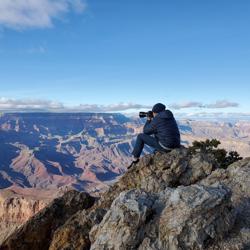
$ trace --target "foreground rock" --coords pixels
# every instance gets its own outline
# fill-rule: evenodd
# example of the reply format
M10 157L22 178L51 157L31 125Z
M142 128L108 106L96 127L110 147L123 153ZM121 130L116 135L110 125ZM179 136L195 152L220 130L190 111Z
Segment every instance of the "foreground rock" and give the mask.
M211 239L215 240L221 237L230 229L234 222L234 215L231 210L230 197L230 192L222 187L215 188L211 187L204 187L196 185L185 187L180 187L176 189L167 188L162 192L157 195L153 195L138 189L123 192L114 201L110 209L104 217L100 224L92 228L90 234L92 244L90 248L94 250L101 249L164 249L203 249Z
M229 235L224 240L214 244L209 249L223 249L227 250L242 249L250 249L250 158L246 158L229 166L227 170L221 169L216 170L209 176L205 179L201 181L201 183L208 186L215 185L222 183L232 190L232 203L234 207L235 212L237 215L235 224L233 229Z
M59 200L55 200L47 209L50 216L40 217L39 214L33 218L4 242L1 249L48 249L52 250L103 249L138 249L142 250L149 249L231 249L243 249L249 245L249 188L250 159L246 159L232 165L226 170L220 169L211 155L201 154L199 153L193 156L189 156L186 149L179 149L167 154L158 153L154 155L147 155L135 166L129 170L105 193L96 202L83 207L79 206L75 207L72 204L84 204L92 197L83 197L79 194L68 193L67 198L79 196L79 200L70 203L75 208L71 209L69 203L62 202L59 209L64 211L59 216L54 208ZM52 224L48 223L52 216L56 218ZM34 223L40 227L28 226ZM41 225L46 224L46 231Z
M67 219L78 211L84 209L86 209L92 206L95 200L94 198L85 193L80 193L73 190L66 193L63 197L55 199L50 205L42 210L38 213L30 220L21 227L13 234L7 239L6 243L4 243L1 249L37 249L35 250L44 249L48 249L50 242L51 237L56 229L63 224L64 224Z
M41 190L29 188L30 189L26 189L15 187L10 188L12 189L6 189L0 190L0 233L1 231L0 238L0 243L17 228L24 223L31 217L33 216L43 208L48 205L51 201L57 197L62 196L59 192L55 190Z

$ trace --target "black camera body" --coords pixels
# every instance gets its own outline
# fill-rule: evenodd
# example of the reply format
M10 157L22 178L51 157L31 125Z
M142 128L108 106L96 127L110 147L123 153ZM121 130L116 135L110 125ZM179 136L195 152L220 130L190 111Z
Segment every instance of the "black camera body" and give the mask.
M149 118L153 118L153 112L151 111L147 111L149 112L139 112L139 117L141 118L145 118L145 117Z

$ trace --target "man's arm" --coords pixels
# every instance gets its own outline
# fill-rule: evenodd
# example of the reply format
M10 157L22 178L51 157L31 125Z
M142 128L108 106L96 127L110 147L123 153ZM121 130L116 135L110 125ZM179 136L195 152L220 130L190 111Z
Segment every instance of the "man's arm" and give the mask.
M143 131L143 133L150 135L156 133L156 123L155 119L148 119L144 126Z

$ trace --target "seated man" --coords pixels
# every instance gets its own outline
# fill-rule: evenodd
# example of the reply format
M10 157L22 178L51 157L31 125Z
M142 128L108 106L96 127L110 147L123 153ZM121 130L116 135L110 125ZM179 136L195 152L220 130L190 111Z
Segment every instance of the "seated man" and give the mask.
M175 119L171 111L166 109L165 105L161 104L162 103L158 103L153 106L152 110L153 114L153 118L148 117L143 129L143 133L139 134L136 141L134 149L132 153L133 157L133 161L129 167L130 168L133 164L138 162L144 146L144 144L148 145L158 151L163 151L168 152L175 148L180 148L180 133Z

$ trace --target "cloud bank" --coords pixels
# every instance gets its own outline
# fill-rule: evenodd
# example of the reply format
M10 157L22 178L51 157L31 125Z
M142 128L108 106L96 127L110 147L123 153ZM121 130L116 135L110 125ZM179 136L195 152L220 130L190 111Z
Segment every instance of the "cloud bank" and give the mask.
M89 104L82 104L76 107L76 109L81 110L87 112L111 112L126 111L132 109L150 109L153 107L146 105L130 103L120 103L118 104L105 105Z
M151 105L147 105L134 103L122 103L106 105L92 104L82 104L75 106L67 106L60 102L51 101L47 100L25 99L12 99L0 97L0 111L4 112L21 111L27 112L32 111L38 111L61 112L119 112L123 112L131 110L149 110L153 107ZM200 102L187 102L179 104L174 104L168 105L168 108L175 110L188 109L188 108L209 109L222 109L232 107L238 107L239 103L222 100L214 103L208 104L204 104Z
M181 103L176 103L169 105L170 108L178 110L180 109L191 108L199 108L216 109L227 108L234 107L238 107L239 105L238 103L225 100L219 100L214 103L209 104L205 104L200 102L191 102L193 101Z
M65 112L120 112L129 110L140 109L145 109L147 110L152 108L151 106L139 104L131 103L122 103L106 105L90 104L81 104L77 106L70 107L63 104L63 103L44 100L34 100L28 99L24 100L10 99L1 97L0 100L0 111L5 112L23 111L26 112L34 111Z
M185 120L189 119L194 120L212 120L217 121L221 120L228 121L232 121L245 120L250 121L250 113L236 112L232 113L232 112L227 113L225 112L198 112L194 113L176 113L175 116L178 120Z
M209 104L205 107L208 108L214 109L221 108L237 107L239 106L239 104L235 102L231 102L226 100L222 100L220 101L216 101L216 102L212 104Z
M31 100L33 99L25 100L9 99L5 98L1 97L3 98L0 98L0 110L5 111L31 111L35 110L39 111L54 110L64 109L64 105L62 103L50 101L42 100Z
M53 26L53 20L60 18L65 14L73 11L78 13L82 13L86 8L86 4L84 0L0 0L0 25L5 27L17 29L32 28L47 28Z
M195 107L196 109L196 107L201 108L204 106L202 103L198 102L194 102L190 101L190 102L179 103L175 103L168 106L173 109L177 109L178 111L178 109L193 108Z

